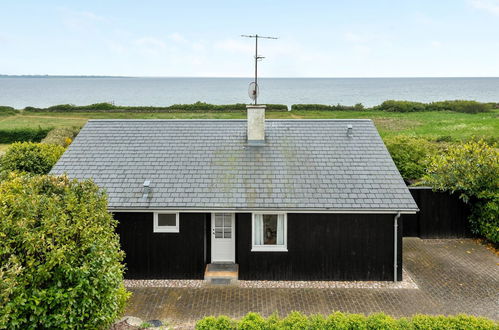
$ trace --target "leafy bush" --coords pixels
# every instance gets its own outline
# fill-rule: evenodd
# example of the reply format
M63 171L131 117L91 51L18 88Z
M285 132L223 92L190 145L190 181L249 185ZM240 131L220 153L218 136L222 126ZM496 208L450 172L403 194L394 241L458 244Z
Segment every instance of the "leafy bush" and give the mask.
M64 147L56 145L28 142L18 142L11 145L0 159L0 172L9 172L14 171L25 172L35 174L47 174L65 151Z
M0 116L9 116L17 114L17 109L16 111L13 107L7 106L0 106Z
M465 315L445 316L416 315L411 318L405 318L397 319L382 313L373 314L367 317L360 314L352 314L336 312L326 317L319 315L306 316L298 312L293 312L281 320L274 315L264 318L258 314L254 313L249 313L239 321L230 319L225 316L214 317L212 316L204 318L196 323L196 329L208 329L212 330L223 329L243 329L247 330L258 329L322 329L349 330L357 329L360 330L374 330L381 329L385 330L398 329L480 329L486 330L491 329L498 329L499 323L493 321L485 318Z
M257 313L249 313L241 319L238 323L238 329L244 330L255 329L265 329L267 324L267 320Z
M436 144L428 141L422 138L418 138L401 135L388 138L384 141L399 171L404 179L411 182L419 179L424 175L429 162L429 157L433 155L437 152Z
M369 316L366 323L368 329L393 330L399 329L399 326L397 320L385 314L381 313L377 313Z
M196 323L196 329L202 330L223 329L235 329L235 324L236 322L227 317L228 316L223 316L215 317L212 316L206 317ZM252 329L256 329L258 328L254 328Z
M377 106L373 107L373 110L392 112L415 112L426 111L425 104L420 102L404 101L392 100L388 100Z
M463 100L454 100L452 101L442 101L429 103L426 107L426 111L450 111L466 113L476 113L487 112L493 108L490 104L475 102L477 101Z
M246 104L238 103L239 104L217 105L201 102L197 102L192 104L176 104L169 106L121 106L108 103L102 103L80 106L68 104L57 105L46 108L26 107L23 111L30 112L133 112L140 113L163 112L167 113L180 112L194 112L198 111L207 112L233 112L246 111ZM268 111L287 111L288 107L286 105L274 104L267 104L266 106Z
M310 110L315 111L360 111L365 110L364 106L360 103L359 103L352 106L348 106L339 104L335 105L313 104L294 104L291 106L291 110L294 111Z
M118 236L115 232L116 222L108 212L106 195L91 181L77 182L66 177L38 176L27 176L13 173L8 179L0 183L0 258L0 328L17 329L59 329L82 328L93 329L104 328L112 323L122 310L128 296L123 284L123 253L120 249Z
M484 103L468 100L461 100L441 101L429 103L414 102L410 101L387 100L381 104L372 108L373 110L393 112L404 112L402 113L411 112L434 111L450 111L466 113L474 113L487 112L493 110L493 105L489 103Z
M499 151L496 144L491 146L482 140L478 141L473 140L464 144L449 146L447 153L434 155L428 167L428 173L424 177L424 183L430 185L436 190L455 192L460 194L460 198L467 203L471 201L472 211L470 221L473 233L482 235L492 242L499 243Z
M60 128L56 128L50 131L47 135L40 143L59 145L65 147L69 146L75 137L79 133L80 127L62 127Z
M47 134L52 128L20 128L16 129L0 129L0 143L4 144L8 144L16 142L25 142L23 141L37 142L41 141Z

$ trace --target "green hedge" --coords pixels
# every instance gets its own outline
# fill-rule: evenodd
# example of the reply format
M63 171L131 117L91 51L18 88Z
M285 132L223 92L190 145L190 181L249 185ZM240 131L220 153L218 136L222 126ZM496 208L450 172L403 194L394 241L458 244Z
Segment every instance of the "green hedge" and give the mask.
M27 141L34 142L38 142L45 138L48 133L52 128L20 128L16 129L0 129L0 144L8 144L16 142L23 142Z
M451 111L465 113L478 113L491 111L494 107L494 103L482 103L474 101L464 100L441 101L428 103L415 102L409 101L387 100L381 104L372 108L374 110L392 112L411 112L434 111Z
M204 318L196 323L196 329L201 330L234 329L337 329L343 330L352 329L382 329L386 330L419 329L480 329L484 330L493 329L499 329L499 323L493 321L482 317L478 317L461 314L454 316L440 316L418 315L408 318L403 318L397 319L382 313L373 314L367 317L360 314L352 314L336 312L327 316L318 315L306 316L298 312L293 312L284 318L279 318L275 315L265 318L255 313L249 313L240 320L231 319L226 316L212 317L212 316Z
M167 113L176 112L194 112L198 111L203 112L237 112L246 110L246 104L238 103L239 104L218 105L201 102L197 102L193 104L176 104L169 106L162 107L154 106L121 106L108 103L101 103L82 106L73 105L69 104L57 105L46 108L26 107L23 111L32 112L135 112L140 113L163 112ZM267 104L267 110L272 111L288 111L288 107L286 105L278 104Z
M348 106L339 104L335 105L313 104L294 104L291 106L291 110L294 111L301 111L305 110L316 111L360 111L365 110L364 106L360 103L359 103L352 106Z
M468 100L455 100L426 103L409 101L387 100L380 104L371 108L366 108L360 103L350 106L338 104L334 105L318 104L293 104L290 110L297 111L356 111L371 110L393 112L411 112L434 111L450 111L466 113L476 113L487 112L499 107L499 103L484 103ZM47 108L29 107L23 109L27 112L129 112L142 113L163 112L167 113L182 112L237 112L246 110L246 104L240 103L234 104L218 105L201 102L197 102L192 104L176 104L169 106L123 106L106 103L100 103L80 106L68 104L55 105ZM287 105L279 104L267 104L267 110L272 111L288 111ZM10 107L0 107L0 115L3 108L10 113L17 111Z
M6 116L15 115L17 112L18 111L13 108L8 106L0 106L0 116Z

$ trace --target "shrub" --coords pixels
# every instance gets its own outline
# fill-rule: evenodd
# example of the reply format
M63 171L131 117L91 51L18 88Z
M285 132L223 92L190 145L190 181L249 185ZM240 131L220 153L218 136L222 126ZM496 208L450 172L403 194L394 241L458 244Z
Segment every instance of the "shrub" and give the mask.
M405 101L392 100L388 100L377 106L373 107L374 110L392 112L417 112L426 111L425 104L419 102Z
M366 318L364 315L356 314L345 314L340 312L336 312L329 315L326 322L327 328L332 329L346 330L349 329L366 329Z
M384 141L399 171L404 179L411 182L419 179L424 175L429 163L429 157L433 155L437 152L436 144L430 142L422 138L418 138L401 135L388 138Z
M399 329L398 324L398 322L393 318L385 314L381 313L377 313L369 316L366 323L368 329L391 330L395 330Z
M471 202L472 214L470 218L471 228L475 234L480 234L492 242L499 243L499 152L496 145L490 146L482 140L478 141L473 140L463 144L450 146L446 154L438 154L433 156L429 165L428 172L424 177L424 183L431 185L436 190L447 191L459 193L462 200L466 202Z
M279 329L305 329L309 328L308 321L308 317L298 312L294 311L289 314L284 318L283 318L279 324Z
M4 129L0 130L0 143L4 144L8 144L16 142L22 142L26 141L35 142L40 142L47 134L52 128L20 128L18 129Z
M352 314L336 312L325 318L321 315L313 315L308 317L298 312L292 312L286 317L280 320L275 315L265 318L255 313L249 313L239 321L233 320L223 316L217 318L212 316L204 318L196 323L196 329L208 329L212 330L221 329L319 329L352 330L403 329L479 329L487 330L498 329L499 323L493 321L485 318L465 315L449 316L440 316L416 315L410 318L404 318L396 319L383 313L373 314L367 317L360 314Z
M35 174L47 174L65 151L64 147L56 145L28 142L17 142L10 146L0 160L0 172L7 172L14 171L25 172Z
M429 103L427 106L427 111L450 111L466 113L476 113L487 112L491 110L492 106L489 104L468 100L454 100L452 101L442 101Z
M80 106L68 104L56 105L46 108L26 107L23 111L30 112L127 112L142 113L163 112L167 113L182 112L233 112L246 111L246 104L239 103L235 104L220 105L210 104L198 101L198 102L191 104L176 104L169 106L123 106L106 103L102 103ZM267 104L266 106L268 111L287 111L288 109L287 105L275 104Z
M40 143L59 145L65 147L69 146L73 140L75 136L79 133L80 127L63 127L59 128L56 128L50 131L47 135Z
M260 315L256 313L249 313L241 319L238 323L238 329L244 330L259 329L265 329L268 327L266 326L267 322L265 318L264 318Z
M13 173L0 185L0 254L0 328L19 329L104 328L112 323L122 310L128 296L123 284L123 254L119 246L119 239L115 231L117 223L108 212L106 196L92 181L77 182L66 177L40 176L27 176Z
M410 112L433 111L450 111L466 113L478 113L491 111L493 105L489 103L484 103L468 100L460 100L442 101L427 103L416 102L408 101L388 100L377 106L373 107L373 110L393 112Z
M9 116L17 114L17 109L16 111L13 107L7 106L0 106L0 116Z
M362 103L358 103L353 106L348 106L339 104L335 105L313 104L294 104L291 106L291 110L294 111L310 110L315 111L360 111L365 110L365 109Z
M206 317L196 323L196 329L202 330L225 329L236 329L236 325L235 327L236 322L227 317L222 315L223 316L215 317L212 316Z

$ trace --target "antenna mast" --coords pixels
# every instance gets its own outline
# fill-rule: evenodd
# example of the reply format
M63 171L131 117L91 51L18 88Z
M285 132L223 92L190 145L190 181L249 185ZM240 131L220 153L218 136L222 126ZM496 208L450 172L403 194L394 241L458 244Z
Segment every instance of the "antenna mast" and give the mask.
M268 39L279 39L275 37L273 37L261 36L257 34L253 35L241 35L241 37L252 38L256 39L255 40L255 57L254 55L255 61L255 71L254 82L255 86L254 95L254 103L256 106L257 102L258 80L258 60L260 60L264 58L263 56L259 56L258 53L258 40L259 38Z

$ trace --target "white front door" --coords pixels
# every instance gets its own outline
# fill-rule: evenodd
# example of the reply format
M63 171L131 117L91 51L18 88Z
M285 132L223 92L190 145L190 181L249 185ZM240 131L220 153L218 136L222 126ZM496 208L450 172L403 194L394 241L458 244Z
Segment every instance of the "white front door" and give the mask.
M235 225L235 213L212 213L211 222L212 235L211 238L211 262L235 262Z

